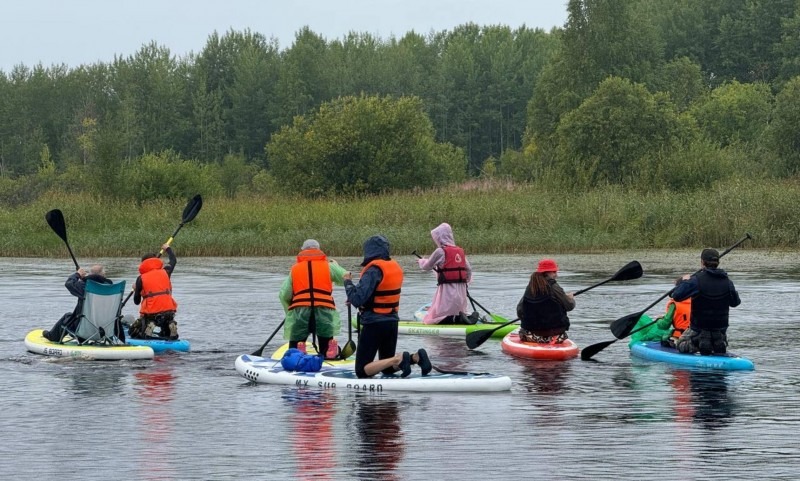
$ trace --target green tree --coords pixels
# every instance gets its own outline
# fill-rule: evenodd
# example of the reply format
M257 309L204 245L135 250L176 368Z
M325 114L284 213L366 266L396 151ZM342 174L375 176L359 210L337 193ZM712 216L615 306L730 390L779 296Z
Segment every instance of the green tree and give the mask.
M752 143L758 141L768 124L772 109L773 99L769 86L763 83L742 84L736 81L714 89L707 100L694 106L691 111L707 138L724 146L737 142Z
M784 168L782 174L795 174L800 172L800 75L790 80L776 96L774 109L772 115L772 121L769 127L769 134L771 147L784 162Z
M292 126L284 128L272 137L267 147L272 175L287 191L311 196L332 193L376 193L391 189L406 189L418 186L425 187L447 182L463 180L465 173L466 161L461 151L445 144L436 144L432 124L424 112L420 99L409 97L396 99L389 97L362 96L341 98L323 104L318 111L307 116L296 116Z

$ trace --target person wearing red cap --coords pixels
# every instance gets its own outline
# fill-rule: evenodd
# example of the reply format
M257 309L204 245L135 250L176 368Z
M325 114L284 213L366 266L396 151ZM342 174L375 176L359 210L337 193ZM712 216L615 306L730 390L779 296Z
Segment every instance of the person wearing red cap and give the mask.
M677 302L691 298L690 321L689 328L685 330L676 343L677 350L683 353L693 353L699 351L701 355L720 354L726 353L728 342L726 333L729 325L729 309L740 304L741 300L732 281L724 270L719 268L719 252L708 247L701 252L701 269L696 275L684 275L673 291L672 298Z
M542 259L538 264L536 271L531 275L529 283L517 307L517 315L521 321L519 336L522 341L540 343L561 343L568 338L567 332L570 324L567 312L573 310L576 306L573 293L567 293L557 284L558 267L555 261L551 259Z

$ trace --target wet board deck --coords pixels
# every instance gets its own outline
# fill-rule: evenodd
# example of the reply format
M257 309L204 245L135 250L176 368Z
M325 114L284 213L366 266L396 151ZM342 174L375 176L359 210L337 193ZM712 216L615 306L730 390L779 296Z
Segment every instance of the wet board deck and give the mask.
M366 379L357 378L352 367L336 367L324 365L319 372L303 372L287 371L282 368L280 362L246 354L238 357L235 362L236 371L251 382L293 386L300 388L340 389L354 391L376 392L393 391L440 392L490 392L510 390L512 383L510 377L484 373L442 374L432 374L422 377L418 371L406 378L395 376L378 376Z
M24 341L28 351L46 356L94 360L124 360L151 359L155 356L152 348L145 346L118 345L114 346L100 345L79 345L76 341L67 339L63 344L50 341L42 336L43 330L38 328L28 333Z
M632 356L652 361L663 362L676 365L710 369L729 370L754 370L754 364L751 360L736 355L732 353L727 353L723 355L711 355L705 356L698 354L686 354L680 353L674 348L663 346L657 341L641 341L630 346Z
M548 343L530 343L520 341L518 333L510 333L504 337L501 343L501 349L506 353L516 357L543 360L565 360L577 357L579 353L579 347L570 339L566 339L562 344Z

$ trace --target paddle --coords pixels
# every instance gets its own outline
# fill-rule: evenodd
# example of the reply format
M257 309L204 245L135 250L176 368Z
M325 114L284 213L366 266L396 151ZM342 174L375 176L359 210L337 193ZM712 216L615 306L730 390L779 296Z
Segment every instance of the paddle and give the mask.
M352 339L352 310L349 301L347 305L348 315L348 340L344 347L340 350L340 359L345 360L351 356L352 356L356 349L356 345Z
M613 276L606 280L576 292L572 295L578 295L602 285L608 282L630 280L640 278L643 273L642 267L638 261L631 261L616 272ZM515 322L520 319L507 322L491 330L485 330L470 332L466 337L466 341L468 349L474 349L492 337L493 333L502 328Z
M635 326L641 316L658 303L672 294L675 288L674 287L667 292L641 311L621 317L613 322L610 327L612 332L616 339L595 344L588 346L581 351L581 360L589 360L596 354L617 341L649 327L657 322L657 319L635 330L632 330ZM727 254L747 240L752 238L750 234L746 233L744 237L728 248L720 254L720 258Z
M74 263L76 270L80 269L79 265L68 242L65 221L62 212L58 209L54 209L46 212L45 218L52 230L62 239L65 244Z
M250 355L257 356L261 357L264 349L285 323L285 317L275 330L263 344L255 351Z
M203 203L201 195L197 194L188 202L182 213L182 219L180 224L166 242L167 246L171 244L175 237L184 225L194 219L201 209ZM123 308L133 294L133 289L124 300L121 305ZM160 249L157 257L161 257L164 252L164 248Z

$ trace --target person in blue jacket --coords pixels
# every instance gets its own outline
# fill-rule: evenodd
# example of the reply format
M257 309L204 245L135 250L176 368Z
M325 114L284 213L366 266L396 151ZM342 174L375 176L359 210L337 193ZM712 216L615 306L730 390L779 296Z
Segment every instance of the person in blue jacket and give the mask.
M400 295L403 278L403 270L395 260L391 259L389 242L384 236L376 235L367 239L364 244L364 259L361 264L363 268L357 285L353 283L351 273L347 272L343 278L348 302L360 310L361 331L356 352L355 371L358 378L371 377L381 372L388 375L401 371L401 377L407 377L411 372L411 365L416 364L420 366L423 375L428 375L432 368L427 352L423 348L412 354L405 352L399 354L395 352L398 333ZM374 360L377 353L378 361Z
M696 275L684 275L673 292L672 297L677 303L691 297L691 311L689 328L685 330L676 343L677 350L683 353L693 353L699 351L701 355L724 354L728 346L727 331L729 324L729 308L738 306L741 302L738 292L725 271L719 268L719 254L717 250L708 248L701 252L701 269Z

